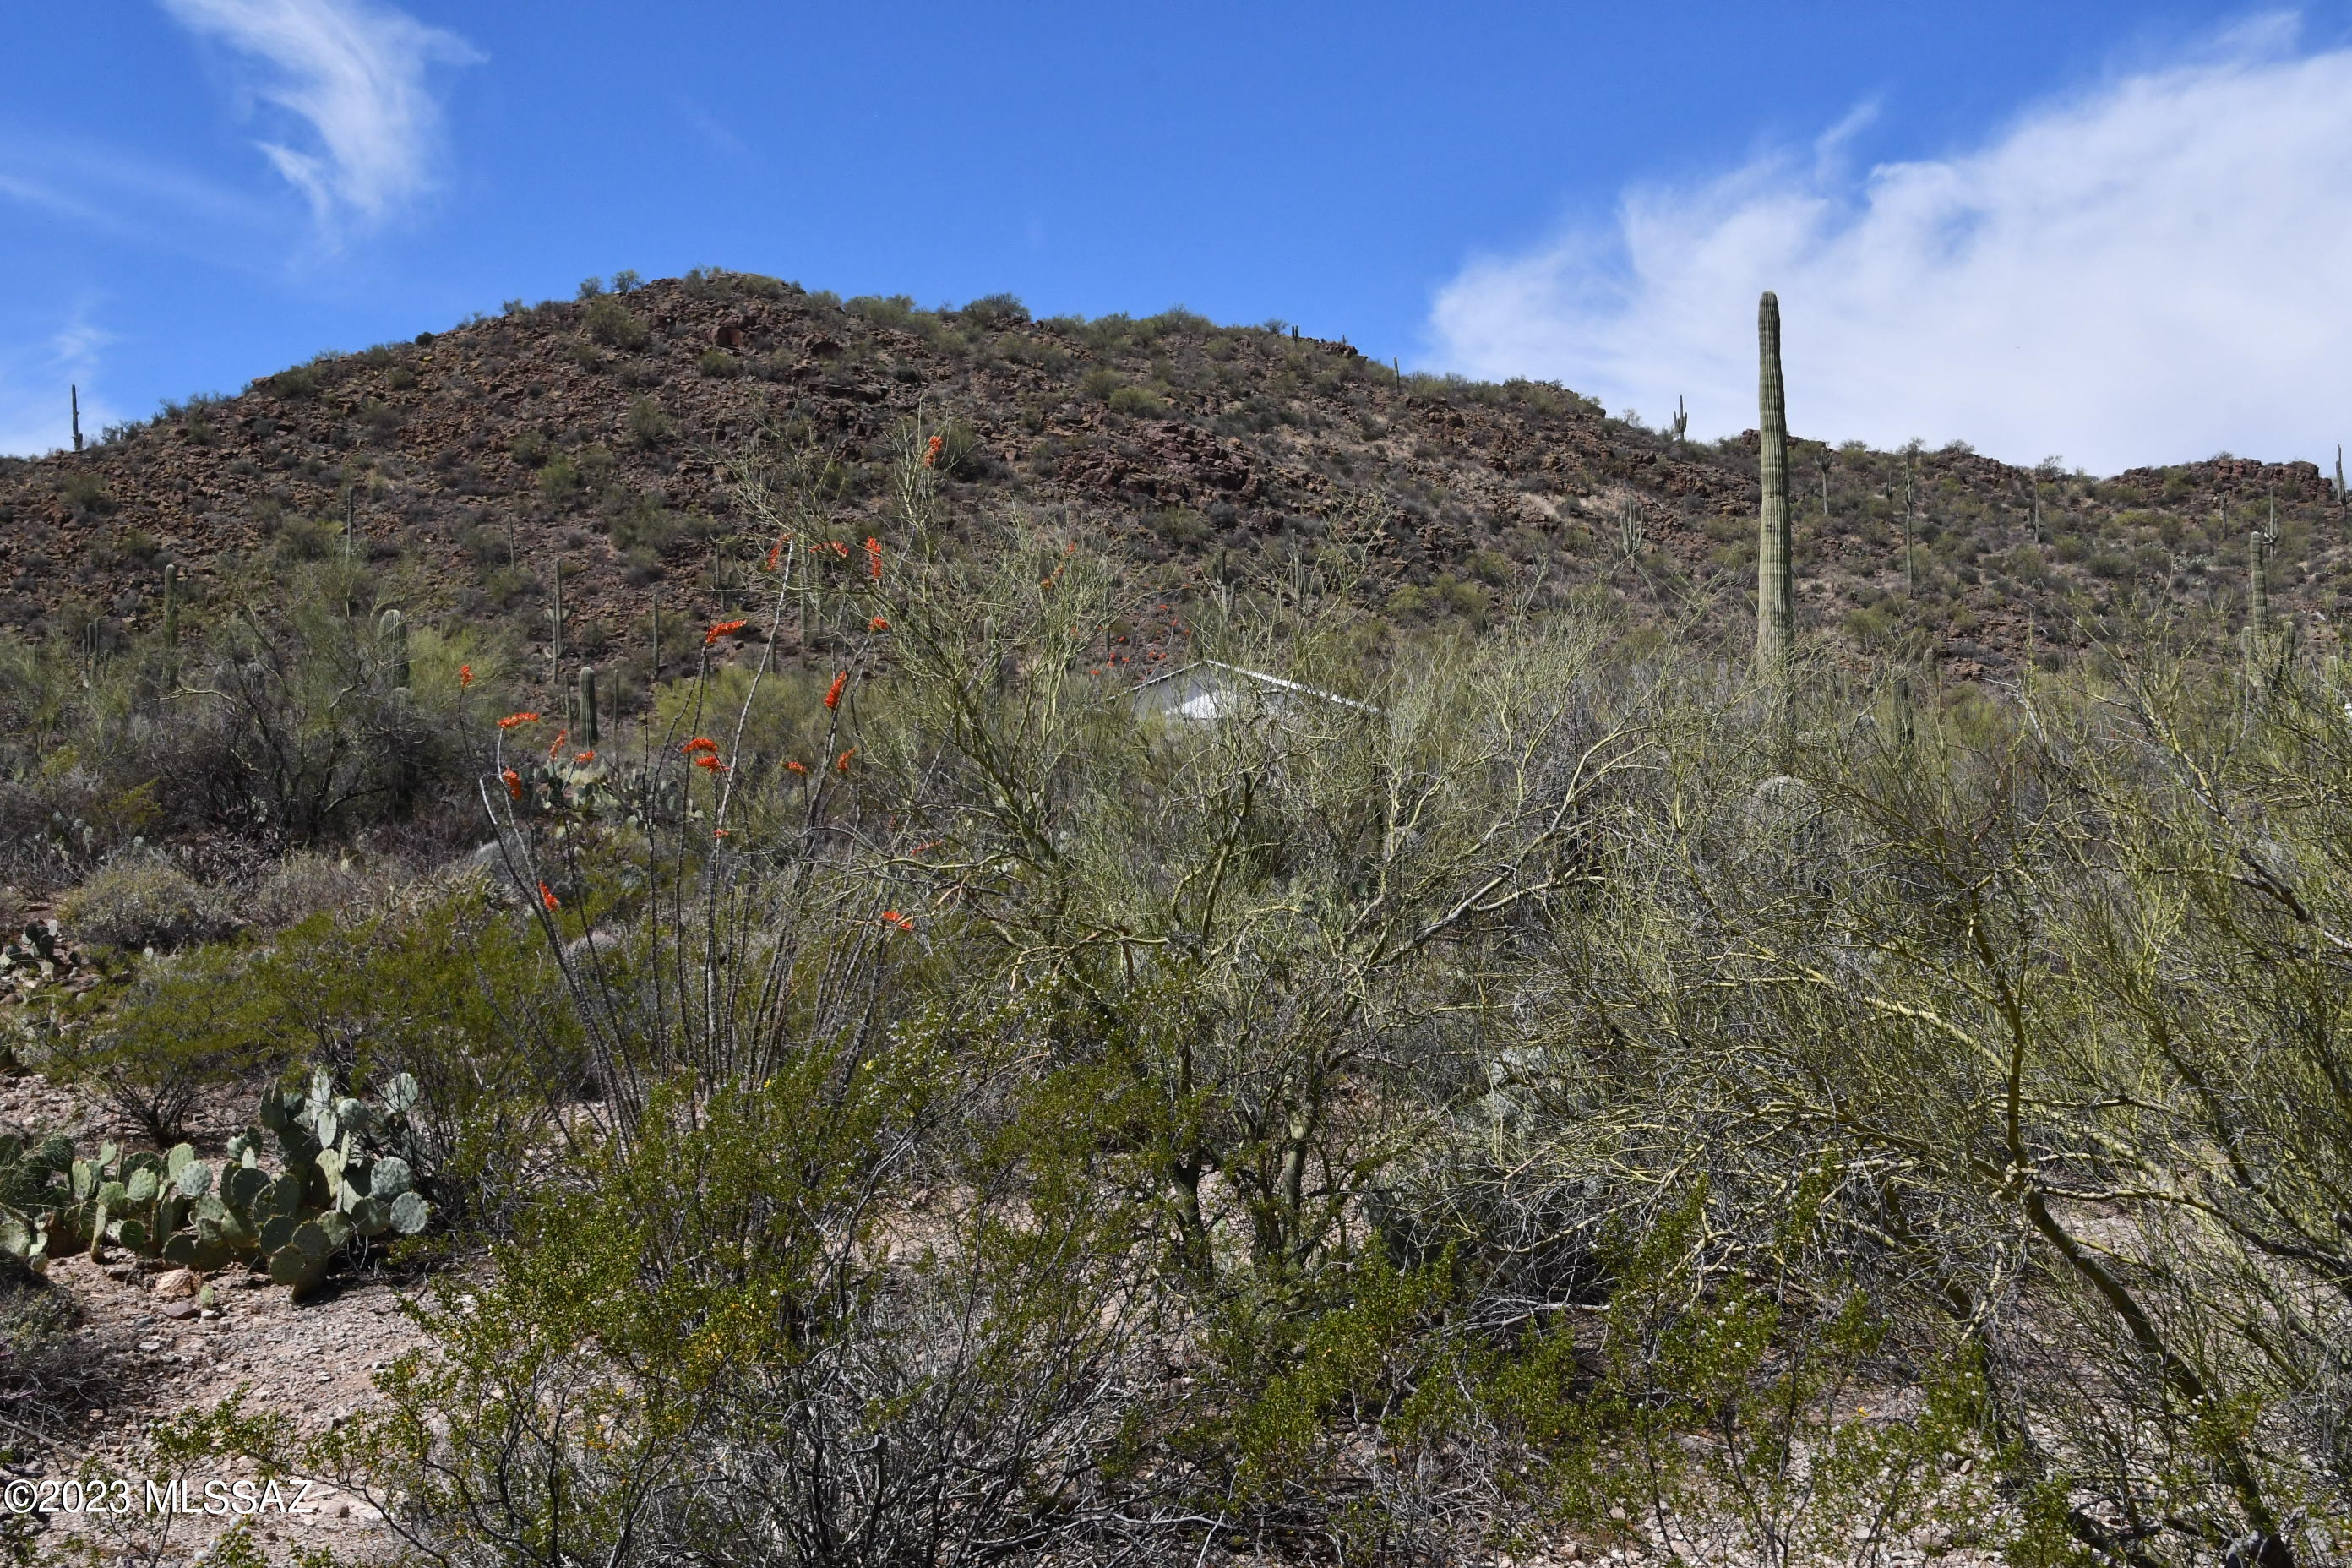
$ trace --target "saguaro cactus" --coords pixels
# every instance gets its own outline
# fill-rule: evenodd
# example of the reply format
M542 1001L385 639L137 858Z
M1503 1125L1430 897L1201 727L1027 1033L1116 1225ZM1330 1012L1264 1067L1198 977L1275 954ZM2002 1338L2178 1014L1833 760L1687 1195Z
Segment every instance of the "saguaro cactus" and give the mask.
M2244 648L2250 681L2257 688L2266 687L2273 670L2274 652L2267 591L2267 571L2269 557L2277 537L2274 498L2268 525L2250 530L2248 608Z
M1759 475L1761 485L1759 543L1759 596L1756 670L1759 679L1777 687L1785 683L1790 657L1793 623L1792 549L1787 484L1787 431L1780 354L1780 322L1776 295L1768 289L1760 297L1759 317Z
M80 453L84 448L84 441L79 420L78 384L69 384L69 398L71 426L71 436L74 452Z
M562 584L562 562L559 559L554 563L551 615L551 689L560 694L562 687L562 670L563 616Z
M593 665L583 664L578 672L578 701L580 728L586 745L592 748L599 743L600 734L597 676Z
M408 635L404 616L397 608L386 608L378 618L378 631L391 685L395 689L406 689L411 685Z
M1688 415L1682 397L1678 395L1675 413L1672 416L1670 427L1672 439L1678 445L1685 439L1688 421Z

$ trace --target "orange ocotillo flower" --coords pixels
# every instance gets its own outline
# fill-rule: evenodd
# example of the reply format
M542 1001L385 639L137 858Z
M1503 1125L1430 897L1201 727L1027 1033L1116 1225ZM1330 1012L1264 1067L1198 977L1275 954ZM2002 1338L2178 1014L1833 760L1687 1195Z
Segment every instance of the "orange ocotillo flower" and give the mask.
M522 795L522 784L520 776L515 769L509 768L499 775L512 800L519 802Z
M943 447L943 436L934 434L929 439L926 451L920 465L927 469L934 467Z
M836 760L835 768L837 773L845 776L851 760L856 753L858 748L853 746L844 751Z
M683 743L679 748L682 753L691 756L699 752L708 752L716 753L719 748L717 742L708 737L697 736Z
M695 757L695 765L715 773L721 773L729 771L729 766L715 754L705 753Z
M573 759L575 763L585 763L593 761L597 753L593 750L584 750L575 753Z
M560 730L549 747L547 752L548 757L552 760L568 738L569 732L568 728Z
M846 670L836 673L823 700L825 708L830 710L837 709L847 679Z
M458 682L462 690L470 687L474 679L470 663L461 665L458 674Z
M712 646L721 637L740 631L749 623L741 618L716 623L706 633L705 647Z
M545 881L541 880L538 885L541 901L545 909L550 911L555 911L561 908L560 900Z
M498 726L502 730L510 730L521 724L538 722L541 715L535 711L521 711L502 718L497 721Z
M914 928L912 920L897 910L887 910L881 917L882 923L892 926L901 931L910 931Z
M783 765L787 771L798 774L806 774L808 770L805 764L794 760L787 760Z
M877 582L882 575L883 550L877 538L869 536L865 543L869 563L869 576Z
M887 631L889 624L885 617L877 615L870 619L868 631L877 632Z

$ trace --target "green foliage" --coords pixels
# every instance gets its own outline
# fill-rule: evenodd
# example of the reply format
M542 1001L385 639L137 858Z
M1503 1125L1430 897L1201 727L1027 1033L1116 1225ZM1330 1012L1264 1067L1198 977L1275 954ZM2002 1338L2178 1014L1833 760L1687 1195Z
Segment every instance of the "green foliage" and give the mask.
M187 1137L189 1115L205 1096L243 1081L255 1070L273 1070L283 1064L284 1047L275 1037L266 997L248 985L253 959L240 949L214 947L142 968L88 1043L58 1062L94 1079L115 1105L161 1146Z
M842 307L846 312L881 327L905 329L911 325L917 313L912 298L903 295L890 296L860 296L850 299Z
M235 924L225 897L218 889L205 888L168 858L152 851L134 850L115 858L58 900L58 916L76 939L133 951L151 947L167 951L184 944L218 940Z
M590 340L604 347L633 353L644 349L651 342L651 331L646 323L615 297L601 295L589 301L583 320L584 328Z
M321 1069L305 1090L267 1092L261 1101L261 1121L275 1135L281 1171L274 1177L258 1166L263 1139L257 1128L231 1140L219 1176L184 1142L164 1153L121 1152L114 1143L59 1166L54 1139L28 1152L19 1140L0 1139L0 1183L12 1201L0 1209L0 1249L39 1271L57 1255L85 1247L96 1258L110 1243L142 1256L207 1272L238 1260L265 1264L271 1277L300 1294L316 1287L353 1241L420 1233L432 1217L431 1206L415 1189L415 1166L395 1151L408 1148L407 1120L419 1097L415 1081L404 1075L390 1080L378 1105L335 1094L331 1079Z
M626 426L630 441L642 447L650 448L658 447L675 439L677 432L675 424L663 411L659 404L651 397L640 397L632 402L627 415Z

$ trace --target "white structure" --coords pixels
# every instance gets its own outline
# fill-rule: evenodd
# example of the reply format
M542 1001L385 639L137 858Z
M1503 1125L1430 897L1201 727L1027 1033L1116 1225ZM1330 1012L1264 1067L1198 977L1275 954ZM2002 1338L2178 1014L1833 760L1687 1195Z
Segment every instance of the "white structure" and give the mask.
M1160 716L1194 723L1276 712L1303 699L1332 703L1368 712L1376 711L1368 705L1286 679L1205 658L1157 675L1135 687L1132 698L1139 716Z

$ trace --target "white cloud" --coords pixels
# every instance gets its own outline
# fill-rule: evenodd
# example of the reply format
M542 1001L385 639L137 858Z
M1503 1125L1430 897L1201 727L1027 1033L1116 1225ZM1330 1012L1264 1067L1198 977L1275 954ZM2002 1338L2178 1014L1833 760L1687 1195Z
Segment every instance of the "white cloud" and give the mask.
M0 355L0 454L37 455L71 447L72 407L68 387L79 385L80 428L87 439L95 439L107 425L120 421L121 414L91 385L100 374L100 352L114 341L113 335L93 323L86 308L79 309L36 347Z
M2120 75L2070 100L2036 105L1973 150L1849 174L1838 155L1853 117L1803 158L1781 153L1689 185L1629 189L1610 226L1567 232L1530 254L1475 258L1438 293L1429 323L1439 363L1474 374L1548 376L1654 419L1686 396L1695 434L1731 434L1755 424L1755 306L1760 289L1776 289L1782 308L1790 426L1815 438L1964 440L2016 462L2055 453L2095 471L2236 453L2328 460L2352 435L2352 50L2292 53L2293 19L2259 23L2198 58Z
M371 0L161 0L165 9L190 30L220 39L250 59L255 74L244 84L255 96L308 124L305 147L270 140L257 143L280 174L305 195L322 226L333 228L347 217L375 223L430 188L439 123L439 109L425 80L428 65L475 63L483 58L464 40Z

